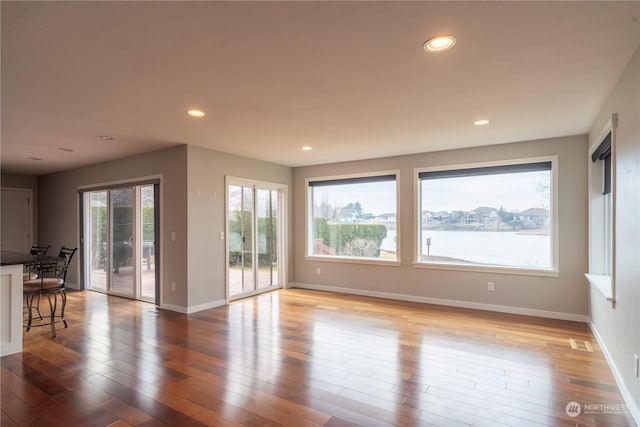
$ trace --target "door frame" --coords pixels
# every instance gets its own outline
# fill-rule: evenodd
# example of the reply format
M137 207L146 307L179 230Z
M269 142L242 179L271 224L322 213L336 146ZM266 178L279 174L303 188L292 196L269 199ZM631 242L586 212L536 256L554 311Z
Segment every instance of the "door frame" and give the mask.
M156 207L154 212L155 232L155 265L156 270L155 299L152 303L157 306L162 306L164 300L163 289L163 278L161 273L162 265L164 265L164 251L160 248L164 239L163 226L163 216L161 212L163 209L163 187L162 183L163 179L163 175L152 175L131 179L103 182L90 185L77 186L78 197L79 255L79 265L80 269L79 282L79 289L82 290L88 289L86 285L86 273L85 262L86 264L84 235L85 231L84 222L84 193L100 191L107 191L114 189L150 185L154 185L154 202ZM106 294L128 298L130 297L107 292ZM149 300L139 300L145 302L149 302Z
M252 296L282 288L283 289L288 287L287 261L288 247L288 220L287 216L288 208L288 185L284 184L237 177L225 175L225 201L224 205L225 227L225 257L224 261L225 275L225 299L227 304L231 301ZM253 205L253 221L252 233L254 233L252 240L254 249L253 252L254 259L252 263L254 283L254 290L242 293L232 296L229 295L229 246L230 242L229 233L229 192L228 190L230 185L245 187L249 187L254 190ZM255 250L257 242L256 236L257 232L257 215L255 208L257 201L255 193L256 188L260 189L278 191L278 230L280 230L277 248L278 252L278 284L257 289L257 281L258 257Z

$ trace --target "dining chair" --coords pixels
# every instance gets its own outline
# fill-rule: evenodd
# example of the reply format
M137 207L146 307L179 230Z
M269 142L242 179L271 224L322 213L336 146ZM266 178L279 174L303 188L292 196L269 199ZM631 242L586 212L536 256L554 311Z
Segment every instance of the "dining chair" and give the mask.
M42 246L44 245L32 244L29 254L39 256L46 256L47 253L51 246L52 245ZM28 264L23 274L23 282L28 280L37 279L37 274L33 272L32 268Z
M62 246L58 255L60 260L56 262L46 261L37 264L39 278L23 282L23 291L27 304L27 310L28 318L26 330L28 331L32 328L34 300L37 298L36 308L41 318L39 307L41 297L46 295L49 303L50 311L50 323L37 326L51 325L52 337L56 337L56 328L55 330L56 317L60 318L66 328L68 327L64 313L66 305L66 278L70 262L78 248L73 249ZM60 314L56 315L58 303L58 296L60 296L61 302L61 307Z

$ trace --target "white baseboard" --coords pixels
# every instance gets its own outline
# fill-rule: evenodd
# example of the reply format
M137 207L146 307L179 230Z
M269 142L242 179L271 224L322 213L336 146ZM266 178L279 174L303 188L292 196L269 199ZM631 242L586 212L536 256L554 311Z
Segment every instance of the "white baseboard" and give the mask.
M184 314L188 314L187 309L187 307L171 304L164 303L160 305L160 309L164 309Z
M187 314L190 314L209 309L218 307L223 306L226 304L226 300L222 299L223 300L217 300L206 303L188 307L187 310Z
M206 303L188 307L181 306L170 304L161 304L160 308L184 314L191 314L205 310L222 306L226 304L226 300L217 300Z
M304 283L291 283L291 287L306 289L358 295L413 302L482 310L547 318L581 322L587 322L587 316L580 314L557 312L518 307L497 305L464 301L443 299L402 294L372 291L349 288L337 287Z
M627 407L637 425L640 425L640 409L634 400L632 395L622 379L622 376L604 341L595 326L589 318L588 320L588 324L602 351L612 371L615 380Z

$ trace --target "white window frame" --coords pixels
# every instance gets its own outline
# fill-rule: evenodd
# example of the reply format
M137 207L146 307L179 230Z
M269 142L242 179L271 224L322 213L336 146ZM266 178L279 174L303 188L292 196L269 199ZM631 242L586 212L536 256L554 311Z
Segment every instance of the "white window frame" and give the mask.
M616 206L616 142L617 114L612 114L610 119L596 139L591 142L588 152L589 206L589 271L585 275L591 286L596 289L615 307L616 297L615 274L615 246L616 224L615 220ZM593 162L591 156L608 135L611 134L611 193L603 195L604 166L603 161Z
M414 210L415 214L414 229L414 255L413 268L428 269L494 273L532 276L559 277L559 225L558 202L558 167L559 163L558 155L527 158L510 159L498 161L482 162L418 168L414 168ZM496 265L486 266L482 265L428 262L420 261L420 234L422 217L421 184L419 174L423 172L446 171L451 170L513 165L533 163L551 162L551 176L550 213L551 217L550 234L551 267L547 269L538 269L523 267L502 266Z
M401 207L400 200L400 170L388 170L386 171L379 171L329 176L311 177L305 179L305 217L306 221L305 232L305 260L312 261L378 265L397 266L401 266L401 223L400 219L401 215L400 211ZM313 254L313 202L310 191L310 182L338 180L343 179L354 179L381 176L386 175L395 175L396 191L396 259L392 260L358 257L349 257L329 255L319 255Z

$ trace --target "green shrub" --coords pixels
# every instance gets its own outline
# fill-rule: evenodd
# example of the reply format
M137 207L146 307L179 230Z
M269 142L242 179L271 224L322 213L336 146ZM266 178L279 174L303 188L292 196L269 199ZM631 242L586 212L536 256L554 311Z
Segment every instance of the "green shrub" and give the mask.
M334 249L337 255L345 254L345 247L356 238L373 241L376 246L375 254L370 256L375 257L379 256L381 244L387 235L387 227L382 224L328 224L325 218L314 218L314 239L322 239L325 245Z

